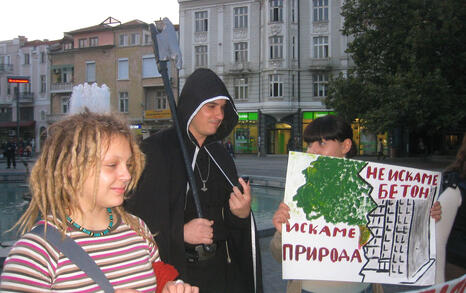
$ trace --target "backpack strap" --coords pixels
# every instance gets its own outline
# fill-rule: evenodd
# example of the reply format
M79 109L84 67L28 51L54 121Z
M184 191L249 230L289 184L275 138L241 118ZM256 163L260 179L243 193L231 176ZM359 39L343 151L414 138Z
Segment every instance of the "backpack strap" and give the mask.
M29 231L32 233L42 237L59 250L92 279L103 289L105 293L113 293L114 291L113 287L110 283L105 275L95 262L74 240L67 236L62 240L62 234L54 227L50 225L47 226L47 236L44 235L45 224L41 224Z

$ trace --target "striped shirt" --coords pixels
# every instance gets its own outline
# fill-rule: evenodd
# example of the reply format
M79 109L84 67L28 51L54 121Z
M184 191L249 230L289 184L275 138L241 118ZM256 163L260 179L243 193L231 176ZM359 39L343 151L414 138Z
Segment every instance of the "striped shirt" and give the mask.
M99 286L64 255L40 236L31 233L27 233L16 242L4 263L4 267L0 281L0 292L103 292ZM98 237L92 237L80 231L70 229L67 235L76 241L91 257L104 273L115 289L131 288L143 292L154 292L156 288L156 280L152 266L153 261L160 261L157 247L139 235L124 222L118 221L109 234ZM144 222L138 218L147 233L151 233Z

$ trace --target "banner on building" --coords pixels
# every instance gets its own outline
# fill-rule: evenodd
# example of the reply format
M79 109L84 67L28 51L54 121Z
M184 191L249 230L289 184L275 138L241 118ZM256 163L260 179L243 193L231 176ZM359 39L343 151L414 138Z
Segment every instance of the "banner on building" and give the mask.
M434 283L435 271L435 222L430 216L430 209L438 196L442 173L392 165L315 155L290 151L287 172L284 201L290 208L290 223L282 227L283 279L308 279L379 283L389 283L419 285L430 285Z

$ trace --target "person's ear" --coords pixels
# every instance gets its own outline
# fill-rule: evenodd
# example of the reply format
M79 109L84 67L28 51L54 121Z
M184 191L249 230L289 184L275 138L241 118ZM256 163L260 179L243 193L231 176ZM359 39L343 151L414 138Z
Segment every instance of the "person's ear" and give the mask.
M352 145L352 140L348 138L343 141L343 154L345 155L349 153L347 152L350 152Z

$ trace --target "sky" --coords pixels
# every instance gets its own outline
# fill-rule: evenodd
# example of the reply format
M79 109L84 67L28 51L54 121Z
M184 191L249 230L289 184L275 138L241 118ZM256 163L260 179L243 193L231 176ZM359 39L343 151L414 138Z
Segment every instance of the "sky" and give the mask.
M149 23L164 17L168 17L173 24L179 24L179 9L178 0L99 0L58 1L58 0L24 0L20 1L5 1L2 5L2 14L0 18L0 41L9 40L16 38L20 35L26 37L28 41L37 40L55 40L63 38L63 33L91 26L98 25L110 16L124 23L136 19Z

